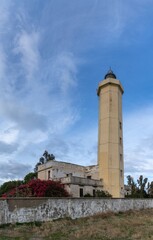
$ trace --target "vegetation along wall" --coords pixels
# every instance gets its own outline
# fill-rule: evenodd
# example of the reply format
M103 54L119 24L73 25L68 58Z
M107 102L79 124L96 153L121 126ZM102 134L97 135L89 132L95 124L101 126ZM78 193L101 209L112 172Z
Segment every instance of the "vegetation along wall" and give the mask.
M111 199L93 198L95 199L89 198L31 198L12 198L8 199L0 199L0 224L14 223L18 222L21 223L25 222L42 221L47 221L60 218L69 217L73 219L78 218L89 216L100 213L109 212L115 212L131 210L137 210L149 208L153 208L153 199Z

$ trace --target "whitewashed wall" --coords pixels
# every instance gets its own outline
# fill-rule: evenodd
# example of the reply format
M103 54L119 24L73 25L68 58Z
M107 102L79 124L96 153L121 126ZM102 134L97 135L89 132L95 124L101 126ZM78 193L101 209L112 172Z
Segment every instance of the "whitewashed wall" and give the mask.
M24 222L43 221L47 221L60 218L69 217L73 219L78 218L89 216L100 213L109 212L115 212L131 210L137 210L149 208L153 208L153 199L116 199L84 198L18 198L12 199L0 200L0 224L13 223L18 222L22 223Z

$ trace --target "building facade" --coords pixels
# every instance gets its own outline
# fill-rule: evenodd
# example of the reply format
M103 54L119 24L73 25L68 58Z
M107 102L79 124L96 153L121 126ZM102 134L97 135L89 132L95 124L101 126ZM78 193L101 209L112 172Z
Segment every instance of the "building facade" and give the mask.
M87 194L90 194L91 196L95 196L97 190L103 190L103 185L102 180L98 180L98 166L96 165L86 167L75 164L53 160L50 160L38 166L38 178L42 180L50 180L59 181L65 185L65 188L72 197L82 197Z

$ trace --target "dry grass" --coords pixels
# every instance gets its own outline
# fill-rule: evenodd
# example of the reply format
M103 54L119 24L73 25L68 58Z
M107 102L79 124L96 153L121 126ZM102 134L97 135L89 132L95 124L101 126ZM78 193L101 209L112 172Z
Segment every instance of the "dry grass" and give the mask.
M11 240L9 239L18 240L80 240L137 240L149 240L153 239L153 208L148 210L136 211L130 211L126 213L121 213L115 214L111 213L96 215L96 216L79 219L74 220L68 219L62 219L54 221L38 224L26 224L18 225L18 224L2 227L0 229L0 240Z

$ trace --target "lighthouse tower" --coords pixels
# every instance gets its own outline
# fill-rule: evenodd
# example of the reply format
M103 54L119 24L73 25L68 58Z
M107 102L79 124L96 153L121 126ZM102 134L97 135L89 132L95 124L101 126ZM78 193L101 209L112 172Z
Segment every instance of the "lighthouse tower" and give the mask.
M97 94L99 97L99 118L98 141L98 156L99 174L99 178L103 179L104 189L108 191L114 198L124 198L124 173L123 150L123 136L122 113L122 95L124 91L122 86L119 80L117 80L115 75L111 69L110 69L103 79L99 84Z

